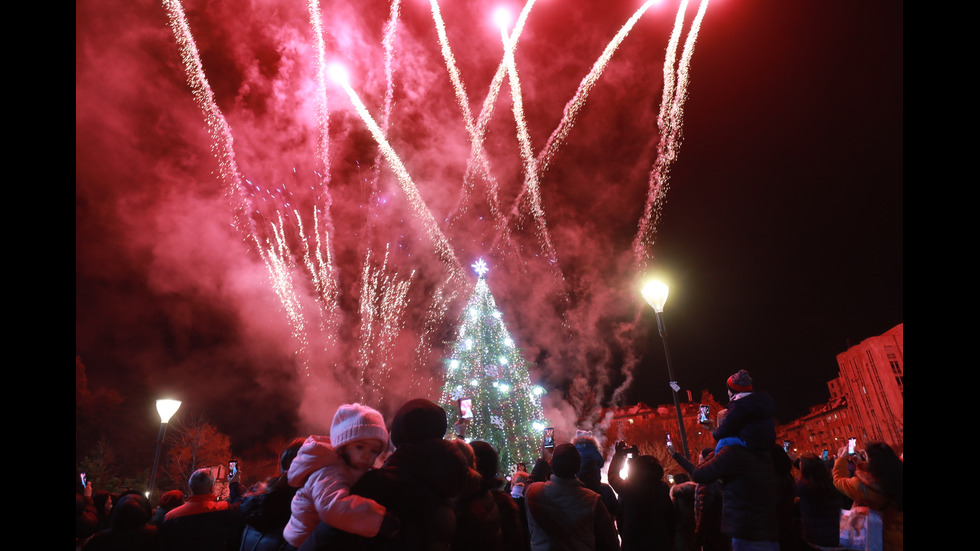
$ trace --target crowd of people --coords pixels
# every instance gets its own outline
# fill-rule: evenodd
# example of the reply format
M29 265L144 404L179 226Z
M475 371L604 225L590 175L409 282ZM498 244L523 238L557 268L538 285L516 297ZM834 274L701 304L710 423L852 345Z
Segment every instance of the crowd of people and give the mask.
M380 412L360 404L345 404L335 412L329 435L294 440L280 456L280 474L245 492L236 487L225 501L214 497L215 480L207 468L192 473L187 497L177 490L162 494L155 511L144 496L135 492L113 497L76 483L76 548L86 550L241 551L324 550L504 550L807 551L815 549L841 549L841 510L850 510L853 518L880 517L884 551L901 551L903 544L903 462L887 444L869 444L864 451L842 449L834 463L813 455L797 458L775 444L774 402L768 394L754 390L751 376L742 369L727 380L730 401L726 415L716 424L706 421L718 444L701 451L696 464L668 445L674 459L684 471L667 484L664 466L655 456L639 454L637 447L617 442L608 469L608 485L600 480L606 461L592 433L580 433L570 442L545 449L529 473L523 465L504 479L498 471L498 451L487 442L446 439L447 417L444 408L424 398L405 402L387 427Z

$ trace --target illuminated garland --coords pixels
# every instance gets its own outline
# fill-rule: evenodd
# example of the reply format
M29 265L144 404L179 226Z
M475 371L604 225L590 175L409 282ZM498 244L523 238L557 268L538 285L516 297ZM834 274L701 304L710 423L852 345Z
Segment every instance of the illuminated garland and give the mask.
M451 348L451 356L445 360L446 372L440 402L447 410L450 422L450 437L455 432L454 424L459 420L459 399L472 398L473 419L468 422L465 435L467 441L480 440L490 443L500 454L500 468L510 473L519 462L533 464L539 454L541 434L547 423L541 405L542 387L531 384L527 363L506 327L485 279L488 268L481 258L472 266L479 279L473 293L461 315L457 337Z

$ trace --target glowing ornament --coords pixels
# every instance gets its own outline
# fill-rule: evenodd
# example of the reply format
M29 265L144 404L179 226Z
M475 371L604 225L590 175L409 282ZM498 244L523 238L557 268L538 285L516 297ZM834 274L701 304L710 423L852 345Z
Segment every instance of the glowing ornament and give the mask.
M490 419L491 423L501 429L505 428L504 427L504 423L502 418L498 415L492 415Z
M482 279L489 270L488 266L482 258L480 258L471 266L478 277Z

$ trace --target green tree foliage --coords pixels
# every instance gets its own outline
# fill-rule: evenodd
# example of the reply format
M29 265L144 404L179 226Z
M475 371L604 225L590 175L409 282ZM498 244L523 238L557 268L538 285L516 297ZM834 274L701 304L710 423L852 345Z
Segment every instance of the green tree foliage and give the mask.
M452 346L452 354L445 362L446 372L440 402L447 410L451 426L459 420L459 399L472 398L474 418L466 425L466 439L487 441L500 452L500 468L509 472L520 462L532 463L539 454L540 438L547 421L543 417L540 399L543 389L531 384L527 363L507 330L484 277L486 270L482 260L474 264L479 278L472 296L461 315L457 337Z

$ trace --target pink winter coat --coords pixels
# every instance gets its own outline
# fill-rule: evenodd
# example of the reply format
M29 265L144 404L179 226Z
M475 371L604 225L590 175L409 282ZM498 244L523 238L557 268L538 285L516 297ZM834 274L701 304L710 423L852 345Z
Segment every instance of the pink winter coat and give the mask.
M288 471L287 478L290 485L299 488L292 501L290 519L282 534L289 544L299 548L321 520L335 528L365 537L373 537L378 534L386 512L385 507L367 498L350 494L350 488L366 471L358 470L347 465L331 446L328 436L310 436L300 449Z

